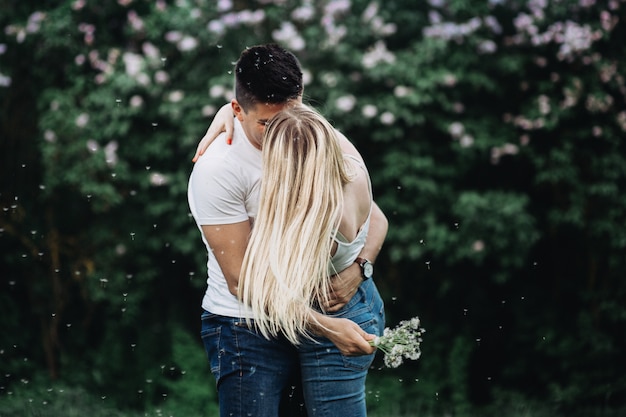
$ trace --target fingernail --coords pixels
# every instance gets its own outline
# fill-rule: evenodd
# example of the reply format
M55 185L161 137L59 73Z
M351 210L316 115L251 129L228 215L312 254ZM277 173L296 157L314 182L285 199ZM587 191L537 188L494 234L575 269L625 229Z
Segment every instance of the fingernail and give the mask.
M228 145L231 145L232 143L232 138L228 138L226 142L227 142Z

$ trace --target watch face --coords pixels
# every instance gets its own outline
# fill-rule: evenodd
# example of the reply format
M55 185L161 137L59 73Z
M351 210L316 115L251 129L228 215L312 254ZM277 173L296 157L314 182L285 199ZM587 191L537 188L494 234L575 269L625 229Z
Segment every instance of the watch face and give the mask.
M373 265L369 262L365 262L363 265L363 273L366 278L371 278L373 275Z

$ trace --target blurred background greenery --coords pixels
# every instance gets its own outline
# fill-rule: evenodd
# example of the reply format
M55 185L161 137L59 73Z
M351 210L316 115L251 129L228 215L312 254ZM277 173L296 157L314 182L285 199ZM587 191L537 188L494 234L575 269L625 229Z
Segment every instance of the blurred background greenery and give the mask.
M110 0L0 0L0 416L183 416L218 415L214 387L199 337L200 300L205 287L206 253L187 207L186 186L194 150L216 110L232 96L233 64L244 47L274 40L296 53L305 69L305 99L320 110L359 147L371 171L376 199L390 220L389 234L374 276L386 302L388 326L418 314L426 331L420 361L385 370L379 357L369 375L367 397L372 416L614 416L626 414L626 225L626 2L622 0L427 0Z

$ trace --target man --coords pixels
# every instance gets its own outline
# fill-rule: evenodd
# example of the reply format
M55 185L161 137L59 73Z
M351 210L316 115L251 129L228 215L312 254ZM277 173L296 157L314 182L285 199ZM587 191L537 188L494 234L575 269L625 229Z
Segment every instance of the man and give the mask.
M237 300L237 287L244 254L258 205L259 181L262 167L261 146L265 123L286 106L300 105L302 98L302 72L295 56L277 45L272 44L252 47L243 51L235 67L235 99L231 101L232 110L236 118L232 141L217 140L197 161L190 177L188 194L190 209L202 234L208 253L208 269L207 290L203 299L202 336L213 373L217 382L221 416L236 416L251 415L259 417L278 415L280 397L291 388L291 377L299 368L297 351L289 342L280 338L268 340L247 327L245 319L252 316L251 311ZM345 355L368 354L374 350L367 341L374 337L366 334L357 324L346 319L329 318L324 320L325 334ZM326 311L335 311L342 307L353 295L363 279L362 266L355 263L333 280L333 290L336 295L326 307ZM380 249L387 231L387 221L378 207L374 205L368 241L359 257L374 261ZM343 137L342 148L344 152L358 155L357 150Z

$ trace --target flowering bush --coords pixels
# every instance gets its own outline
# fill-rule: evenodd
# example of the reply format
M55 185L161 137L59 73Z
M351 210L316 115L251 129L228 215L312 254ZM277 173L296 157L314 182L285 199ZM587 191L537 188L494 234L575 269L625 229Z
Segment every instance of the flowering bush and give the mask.
M419 362L425 398L455 394L434 404L487 400L504 387L517 387L571 411L579 401L610 407L625 389L619 369L625 368L623 330L626 257L626 168L626 6L624 0L527 0L395 0L194 0L12 1L0 14L0 275L4 280L0 300L9 313L0 315L2 329L2 359L9 382L45 367L54 378L79 368L93 370L75 377L134 407L163 396L163 386L179 377L153 365L171 362L172 329L193 322L207 262L186 203L185 189L194 149L216 109L232 97L233 63L245 46L272 41L280 42L299 56L305 72L305 99L318 108L357 145L371 171L375 198L391 222L388 237L377 263L383 272L377 284L385 297L397 297L387 305L389 317L412 317L417 305L433 325L429 333L429 351L441 360Z

